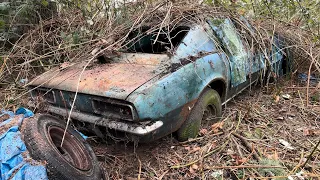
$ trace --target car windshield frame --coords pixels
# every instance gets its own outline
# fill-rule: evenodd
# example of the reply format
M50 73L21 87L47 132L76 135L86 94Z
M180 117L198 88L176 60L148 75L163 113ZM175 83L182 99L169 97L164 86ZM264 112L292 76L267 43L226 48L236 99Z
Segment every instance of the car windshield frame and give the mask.
M125 42L121 51L127 53L137 53L158 54L165 54L169 52L173 52L183 41L183 40L187 35L191 29L191 26L187 25L178 25L178 26L171 28L154 29L150 26L144 26L133 31L129 35Z

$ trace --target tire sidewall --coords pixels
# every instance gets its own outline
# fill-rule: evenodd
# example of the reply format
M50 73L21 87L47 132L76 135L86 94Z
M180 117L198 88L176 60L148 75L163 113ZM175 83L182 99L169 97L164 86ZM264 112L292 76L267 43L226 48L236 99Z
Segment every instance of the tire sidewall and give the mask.
M41 160L47 160L47 168L48 174L59 174L58 177L63 177L66 179L92 179L95 175L95 174L100 172L100 168L95 155L92 149L88 143L84 140L80 134L71 128L68 128L67 131L72 136L78 140L84 147L90 157L89 161L90 165L90 169L84 171L77 168L73 166L62 157L53 143L48 133L48 128L51 126L55 126L60 128L65 129L66 125L64 121L58 119L50 115L37 115L32 120L36 122L29 125L34 126L28 128L35 128L32 130L35 134L35 139L37 144L35 144L38 148L37 152L30 152L32 156ZM28 146L28 143L25 144Z
M180 141L184 141L191 137L187 137L190 136L196 136L198 133L200 129L204 111L207 106L210 105L214 106L216 111L216 116L221 118L222 110L220 95L214 90L209 88L206 88L201 94L198 100L195 104L185 121L177 132L178 134L178 138ZM215 121L211 122L214 123Z
M216 114L215 115L217 120L211 122L213 123L217 122L221 116L222 112L222 108L221 101L219 94L214 90L211 89L207 91L208 92L202 95L204 95L203 99L202 108L202 115L200 120L201 122L203 118L203 114L205 109L208 105L210 105L214 106Z

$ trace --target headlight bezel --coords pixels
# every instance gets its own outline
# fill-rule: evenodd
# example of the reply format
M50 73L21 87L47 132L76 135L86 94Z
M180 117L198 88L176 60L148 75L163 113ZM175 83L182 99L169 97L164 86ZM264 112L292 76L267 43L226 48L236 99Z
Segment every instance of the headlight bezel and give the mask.
M120 119L130 121L136 121L138 118L136 111L133 105L132 105L128 102L123 102L118 100L107 98L99 97L95 97L91 98L91 100L92 108L94 112L94 113L102 116L106 116L108 117ZM101 109L101 104L102 105L108 106L105 108L110 108L113 110L107 110L103 111L102 107ZM129 114L125 114L121 112L121 108L123 110L129 110ZM109 113L108 115L105 113ZM96 107L99 106L100 104L100 107Z

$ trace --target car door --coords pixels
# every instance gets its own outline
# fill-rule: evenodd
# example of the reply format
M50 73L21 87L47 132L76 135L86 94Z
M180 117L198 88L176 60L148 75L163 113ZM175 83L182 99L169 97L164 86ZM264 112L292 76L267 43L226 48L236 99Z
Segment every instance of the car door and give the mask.
M247 77L249 70L249 60L251 57L249 52L248 54L248 47L243 42L241 38L238 34L236 29L232 22L229 18L224 19L212 19L208 21L211 27L215 32L218 39L219 39L224 50L228 55L229 59L231 76L231 88L239 85L247 81Z

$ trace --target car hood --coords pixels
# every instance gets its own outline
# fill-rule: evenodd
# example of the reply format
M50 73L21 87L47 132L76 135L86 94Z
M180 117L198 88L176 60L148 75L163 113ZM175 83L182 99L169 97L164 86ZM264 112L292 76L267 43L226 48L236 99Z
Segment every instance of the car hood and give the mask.
M124 53L116 58L113 58L112 63L104 64L92 63L83 71L84 65L85 67L86 62L76 64L72 65L68 64L64 64L61 66L53 69L35 78L29 85L56 89L74 92L78 89L78 92L81 93L114 98L125 100L129 94L154 77L157 76L159 68L163 62L170 60L168 56L164 54L148 54L128 53ZM79 83L79 77L82 71L84 72Z

